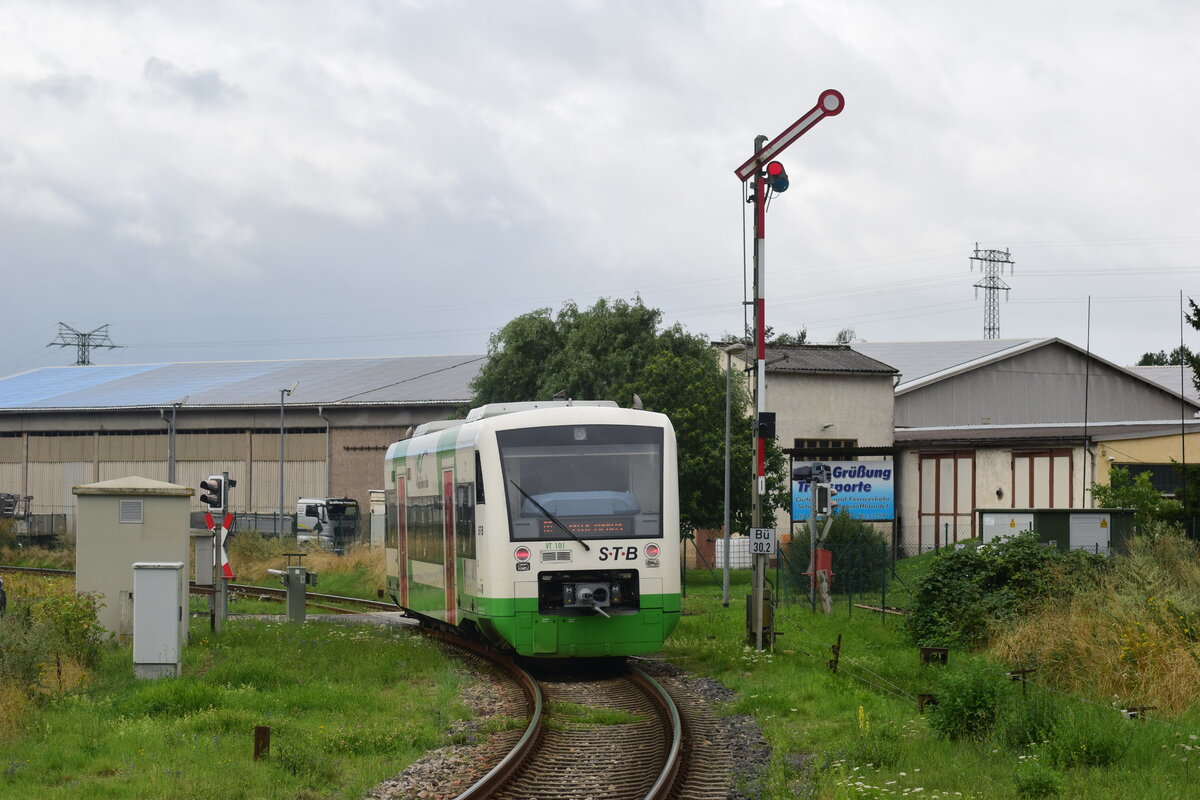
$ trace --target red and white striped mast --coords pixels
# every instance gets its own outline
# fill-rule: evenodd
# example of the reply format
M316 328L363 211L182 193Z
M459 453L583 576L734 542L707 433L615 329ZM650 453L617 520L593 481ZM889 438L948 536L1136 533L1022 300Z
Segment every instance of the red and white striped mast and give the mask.
M775 158L821 119L841 113L844 107L844 98L840 92L830 89L821 93L816 105L788 128L764 145L765 135L755 139L755 154L734 171L743 183L752 178L754 213L754 299L756 360L755 369L756 428L755 447L755 470L752 497L752 527L762 527L762 496L766 491L765 449L766 443L762 423L766 410L765 225L766 180L782 178L786 187L786 174ZM762 651L762 609L766 556L755 554L754 561L753 625L756 649Z

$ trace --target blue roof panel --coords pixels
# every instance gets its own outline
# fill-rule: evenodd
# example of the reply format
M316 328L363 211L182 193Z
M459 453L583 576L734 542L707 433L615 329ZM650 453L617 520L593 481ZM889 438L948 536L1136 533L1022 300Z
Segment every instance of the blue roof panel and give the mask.
M282 390L297 385L288 402L311 404L459 404L468 402L471 396L469 384L482 366L484 355L453 355L348 359L317 359L282 361L207 362L137 365L50 367L0 379L0 410L153 407L169 406L187 398L187 406L253 406L278 404Z

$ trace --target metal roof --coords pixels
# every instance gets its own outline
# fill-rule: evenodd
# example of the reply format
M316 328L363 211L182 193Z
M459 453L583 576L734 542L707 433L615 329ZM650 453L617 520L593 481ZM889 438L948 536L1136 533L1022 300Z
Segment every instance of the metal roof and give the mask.
M1005 358L1032 347L1040 346L1054 340L1048 339L998 339L990 340L933 341L917 342L856 342L851 346L858 352L893 366L899 371L901 378L896 391L901 393L919 381L933 381L980 366L985 363Z
M896 369L847 345L798 345L794 346L768 346L766 352L767 372L790 372L847 374L854 373L892 375L897 373ZM740 356L746 358L746 352Z
M430 356L179 363L133 365L46 367L0 379L0 411L60 410L168 407L184 400L189 408L278 406L283 391L296 383L296 388L287 401L289 405L439 405L468 403L472 394L468 384L477 375L487 356L479 355Z
M1182 389L1182 394L1190 400L1200 402L1200 395L1195 386L1193 370L1187 366L1133 366L1126 368L1131 372L1153 382L1174 393L1179 394Z

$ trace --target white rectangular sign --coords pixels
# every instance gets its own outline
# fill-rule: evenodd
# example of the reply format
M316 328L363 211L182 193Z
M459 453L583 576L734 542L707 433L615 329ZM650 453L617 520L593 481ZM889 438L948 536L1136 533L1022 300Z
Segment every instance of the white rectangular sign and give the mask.
M776 532L774 528L751 528L749 531L749 550L752 555L762 554L765 555L773 555L776 551Z

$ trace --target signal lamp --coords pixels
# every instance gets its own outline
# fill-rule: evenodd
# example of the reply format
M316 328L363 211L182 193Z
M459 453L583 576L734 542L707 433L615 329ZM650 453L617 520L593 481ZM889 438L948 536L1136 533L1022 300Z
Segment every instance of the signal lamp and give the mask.
M778 161L771 161L766 166L766 178L767 184L771 189L777 193L781 193L787 190L789 186L789 180L785 169L782 163Z
M527 562L531 556L531 550L527 547L522 546L515 549L514 556L518 562Z
M649 558L657 558L660 553L660 549L658 545L652 543L645 546L645 555Z
M200 502L214 509L223 509L225 506L225 493L223 477L219 475L211 475L205 480L200 482L200 488L203 492L199 497Z

